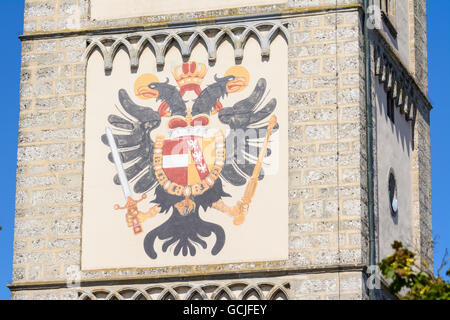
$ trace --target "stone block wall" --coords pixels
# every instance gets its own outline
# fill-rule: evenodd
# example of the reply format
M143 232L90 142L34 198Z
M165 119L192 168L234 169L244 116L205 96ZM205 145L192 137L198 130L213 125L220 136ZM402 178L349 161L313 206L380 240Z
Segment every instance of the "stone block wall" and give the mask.
M414 130L414 135L415 149L413 153L412 165L413 171L413 200L415 215L414 219L415 235L415 250L418 254L421 266L433 273L433 247L432 218L431 180L431 156L430 125L430 118L429 111L422 107L418 111Z
M92 293L104 286L102 281L117 280L117 286L107 288L108 292L118 292L131 281L142 283L135 288L144 292L148 286L158 284L159 279L176 279L164 282L165 289L180 285L177 276L192 277L192 287L201 287L204 281L224 286L238 277L249 286L258 286L254 277L274 283L274 287L285 287L288 298L309 299L366 298L363 269L368 257L368 231L366 179L363 42L361 26L361 1L291 0L281 5L242 8L208 12L104 21L89 20L89 0L26 0L25 19L25 33L23 40L15 234L12 290L14 299L73 299L82 296L97 297ZM131 28L137 25L166 28L165 21L214 19L220 16L275 12L290 13L286 20L291 34L288 54L289 72L289 163L289 260L207 266L140 269L81 271L81 280L88 286L82 290L67 288L66 281L70 271L80 267L81 237L85 93L85 63L82 59L89 33L100 33L106 27ZM230 280L214 280L217 274L228 275Z
M289 162L290 176L290 260L286 262L269 262L261 265L241 264L221 266L222 271L241 270L246 272L303 268L309 269L347 265L362 265L361 232L365 206L361 200L360 142L361 130L360 101L362 93L360 89L360 41L359 11L354 9L347 12L308 15L290 20L291 42L289 49L289 112L290 158ZM86 46L84 35L68 38L23 41L23 49L19 157L17 181L17 207L14 264L14 285L47 282L65 283L67 270L80 264L80 232L82 193L85 62L80 59ZM122 278L149 274L162 275L184 272L179 268L164 270L135 270L92 272L83 272L82 280ZM332 279L332 289L320 290L313 285L303 286L292 285L293 296L325 298L325 293L344 294L345 288L337 286L339 274L334 272L329 275ZM50 293L50 297L59 292L57 298L66 298L64 290ZM361 298L362 290L356 291L350 293ZM197 270L185 270L191 273Z
M53 281L64 278L65 267L71 264L80 262L80 239L81 214L84 134L85 66L81 59L85 44L83 38L65 38L61 39L23 42L18 156L17 173L17 183L13 281Z
M291 42L289 50L289 115L290 159L289 163L290 175L290 240L293 263L308 266L318 266L340 264L362 264L362 239L361 230L365 214L365 205L361 199L361 144L362 124L360 102L362 98L360 87L360 74L361 70L360 55L361 45L360 40L359 13L355 11L347 13L315 15L294 20L291 25Z
M414 53L414 72L416 80L420 87L424 92L426 94L428 94L428 75L427 52L427 28L426 5L426 0L414 0L413 11L414 9L414 43L413 47Z
M416 251L420 253L421 265L431 271L433 270L433 249L432 216L431 181L431 151L430 128L430 111L424 106L419 105L414 128L414 135L415 149L413 153L413 169L414 179L413 192L415 212L415 220L414 218ZM412 63L413 72L415 80L425 96L428 96L428 70L427 47L427 25L426 4L426 0L410 0L410 10L414 18L412 27L414 36L412 42L411 48L414 59Z

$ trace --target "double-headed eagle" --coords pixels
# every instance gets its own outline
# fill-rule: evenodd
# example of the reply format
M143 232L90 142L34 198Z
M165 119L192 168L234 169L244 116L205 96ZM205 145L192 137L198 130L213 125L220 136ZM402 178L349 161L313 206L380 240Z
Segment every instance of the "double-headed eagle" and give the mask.
M134 192L142 195L141 200L133 200L130 191L124 192L128 202L124 207L116 206L115 209L127 209L127 222L129 227L133 227L135 234L142 232L142 222L158 214L171 214L168 220L148 233L144 241L144 250L150 258L156 259L155 239L163 240L162 251L166 252L172 246L175 257L180 254L195 256L199 244L204 250L208 247L205 239L215 233L216 241L210 253L217 255L225 245L225 232L221 226L204 220L199 216L199 209L207 210L212 207L233 217L235 225L243 224L258 182L264 178L262 162L270 152L268 145L271 133L278 129L276 118L273 114L277 103L275 98L262 106L266 89L266 79L259 79L251 95L229 107L223 107L222 102L229 94L243 91L248 86L250 75L243 66L232 66L223 77L214 76L215 82L202 89L201 84L207 72L206 65L191 61L173 69L173 76L178 86L171 85L168 80L160 83L155 75L143 74L135 83L135 95L141 99L154 99L161 102L157 110L135 104L125 89L119 90L119 100L122 107L121 116L111 115L107 119L114 129L114 134L109 128L101 140L112 149L108 159L115 163L119 172L114 178L114 183L123 186L132 183ZM234 186L247 186L243 198L233 206L229 206L221 199L231 196L224 191L222 180ZM137 208L138 203L147 198L146 193L154 189L153 207L147 212L140 212ZM163 117L168 117L168 135L151 138L151 132L160 126ZM221 129L211 127L210 119L215 114L223 124L230 126L229 133L226 138ZM183 98L187 92L193 92L195 99L190 109Z

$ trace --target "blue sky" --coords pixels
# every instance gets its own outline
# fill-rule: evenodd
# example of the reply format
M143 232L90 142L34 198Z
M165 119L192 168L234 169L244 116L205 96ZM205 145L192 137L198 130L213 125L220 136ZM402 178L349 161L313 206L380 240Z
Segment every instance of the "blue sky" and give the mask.
M21 45L18 35L22 33L23 17L23 0L1 0L2 10L0 10L0 35L3 40L2 50L0 55L3 62L2 67L3 72L0 78L0 88L4 88L0 106L2 113L1 133L4 146L0 156L0 170L1 174L0 197L0 203L2 207L0 210L0 226L2 226L0 233L0 299L10 299L9 289L4 286L11 283L12 275L12 256L14 221L15 185L15 177L17 153L19 107L20 75Z
M428 20L428 49L429 71L429 96L434 107L431 118L432 124L432 171L433 203L433 233L436 241L435 254L435 270L439 267L446 248L450 248L450 219L448 187L450 180L450 172L448 164L450 162L449 133L450 103L446 95L449 91L450 60L450 20L447 16L450 12L450 1L427 0ZM0 232L0 299L10 299L10 294L5 285L11 282L12 276L12 259L15 192L15 180L17 149L19 102L20 51L20 42L17 36L22 33L23 17L23 0L1 0L2 6L0 13L0 34L3 41L1 56L3 72L0 78L0 87L2 91L2 139L4 143L0 158L1 178L2 183L0 187L0 224L3 228Z
M431 146L432 180L433 222L433 236L436 242L434 255L435 259L435 271L441 263L446 248L450 249L450 207L449 202L450 198L448 193L450 178L450 170L449 166L450 160L450 127L448 123L450 119L450 103L447 94L449 92L450 58L450 20L448 16L450 12L450 1L436 0L428 0L427 5L428 25L427 23L428 42L429 84L429 97L434 109L431 114Z

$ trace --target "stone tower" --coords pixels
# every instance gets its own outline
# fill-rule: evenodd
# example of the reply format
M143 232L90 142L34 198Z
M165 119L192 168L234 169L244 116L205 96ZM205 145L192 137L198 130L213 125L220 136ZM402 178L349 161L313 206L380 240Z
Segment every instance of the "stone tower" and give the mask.
M423 265L432 268L430 148L430 104L427 97L426 0L370 0L368 11L363 0L277 0L179 1L95 0L26 0L22 55L13 278L10 288L13 299L361 299L388 297L382 284L374 290L367 286L371 266L390 253L390 243L399 239L418 254ZM263 165L265 175L252 195L247 187L259 179L255 158L269 156L260 143L250 165L221 163L222 135L202 136L202 151L208 141L215 141L213 162L192 153L167 153L168 137L184 137L180 130L199 130L217 123L217 128L248 128L262 120L260 142L266 137L278 165ZM124 187L111 142L105 134L105 127L112 129L130 187ZM195 216L198 222L173 229L170 220L185 221ZM186 183L173 171L186 159ZM219 190L218 180L229 197L211 199L211 194ZM278 121L272 132L268 131L268 114ZM211 174L198 184L193 176L203 179L201 166ZM215 94L221 84L223 91L210 101L203 97ZM138 204L124 200L122 192L133 200L144 200ZM164 215L164 205L178 198ZM234 154L226 146L226 155Z

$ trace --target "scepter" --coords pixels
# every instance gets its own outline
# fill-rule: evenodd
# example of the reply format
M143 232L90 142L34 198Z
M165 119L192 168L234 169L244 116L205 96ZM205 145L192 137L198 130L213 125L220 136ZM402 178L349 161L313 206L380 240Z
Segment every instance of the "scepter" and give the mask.
M277 123L277 116L273 115L269 120L265 140L260 152L258 159L256 163L251 177L248 183L244 194L240 202L239 207L240 207L239 214L235 217L234 222L235 225L239 225L243 223L245 219L245 215L247 214L249 206L255 194L258 183L258 178L260 174L262 168L262 164L267 151L268 146L272 130L273 130Z

